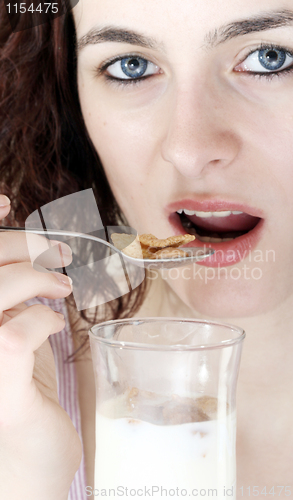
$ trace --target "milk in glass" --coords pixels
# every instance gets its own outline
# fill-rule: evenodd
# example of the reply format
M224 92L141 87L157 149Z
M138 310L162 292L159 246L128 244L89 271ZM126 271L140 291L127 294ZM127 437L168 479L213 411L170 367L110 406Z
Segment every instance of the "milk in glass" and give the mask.
M236 474L235 445L236 423L235 411L230 411L226 402L222 404L217 398L206 396L180 397L175 394L168 396L133 388L128 388L125 392L104 402L97 408L96 419L96 437L97 441L95 469L95 487L99 492L99 496L104 495L111 498L117 496L121 497L144 498L151 496L155 498L183 498L183 496L225 498L236 499Z

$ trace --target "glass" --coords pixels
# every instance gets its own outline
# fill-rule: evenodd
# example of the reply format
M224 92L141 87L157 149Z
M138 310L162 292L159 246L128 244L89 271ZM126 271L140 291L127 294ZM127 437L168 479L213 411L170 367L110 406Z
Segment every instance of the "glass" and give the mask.
M130 496L137 499L152 496L165 498L189 496L211 496L236 498L236 387L243 340L245 336L244 331L234 326L205 321L164 318L132 319L104 322L90 329L90 338L96 385L96 436L95 489L107 491L107 496Z

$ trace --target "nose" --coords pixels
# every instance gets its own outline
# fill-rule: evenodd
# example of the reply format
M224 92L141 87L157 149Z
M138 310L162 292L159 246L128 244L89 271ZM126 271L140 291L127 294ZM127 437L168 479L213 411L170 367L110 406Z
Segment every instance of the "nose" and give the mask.
M164 159L172 164L183 176L191 178L200 177L208 170L214 167L224 167L230 164L237 155L240 147L240 140L235 131L230 114L230 120L224 104L229 98L220 96L218 91L210 89L203 85L195 90L195 85L189 87L174 89L172 97L168 103L167 122L165 137L162 143L162 155Z

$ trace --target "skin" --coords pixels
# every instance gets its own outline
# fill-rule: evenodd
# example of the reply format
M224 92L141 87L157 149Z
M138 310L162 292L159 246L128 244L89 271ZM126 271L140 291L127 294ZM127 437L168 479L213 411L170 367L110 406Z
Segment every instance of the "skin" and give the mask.
M223 6L218 13L218 2L184 2L184 9L179 9L176 0L168 2L168 10L164 0L145 3L112 1L100 2L87 0L79 2L74 11L77 34L79 39L95 26L108 25L136 30L164 45L165 50L151 50L124 43L101 43L84 47L78 56L78 84L82 111L89 134L99 154L114 193L131 226L141 233L152 233L162 238L175 233L166 214L166 206L173 201L189 198L197 200L222 200L244 204L260 211L265 221L263 235L257 247L264 260L253 265L261 270L262 279L245 278L242 268L245 263L252 269L251 263L241 262L237 266L241 271L240 279L226 278L223 271L207 283L198 276L195 280L169 279L169 284L184 303L205 316L212 314L216 317L240 317L269 311L293 294L291 256L293 237L291 226L293 210L292 195L292 125L293 112L288 105L293 96L292 75L272 80L258 79L246 73L232 72L245 58L251 49L264 42L287 46L292 29L288 27L249 35L228 41L212 49L205 49L205 37L209 32L237 19L244 19L265 11L291 7L289 2L270 1L220 2ZM107 81L104 74L98 74L98 70L108 58L136 52L159 66L161 73L135 86L123 86ZM264 262L267 249L275 251L275 262Z
M219 198L248 205L260 211L264 220L263 232L257 247L260 251L274 249L276 262L259 262L262 280L246 280L243 273L237 281L223 274L205 283L199 278L191 281L158 277L153 281L150 293L139 314L221 318L239 324L247 331L238 386L238 425L237 458L239 487L289 485L292 478L293 419L292 316L292 267L291 263L293 202L292 145L292 74L269 81L245 75L242 64L248 52L264 42L293 48L292 31L289 27L246 35L207 49L203 47L208 33L224 24L269 10L292 8L289 0L204 1L154 0L143 1L127 0L81 0L73 10L78 40L97 24L136 30L158 42L157 50L111 42L87 46L78 55L78 83L80 100L86 126L102 161L114 193L130 224L141 233L153 232L160 237L169 236L173 231L166 214L166 204L187 197L202 200ZM71 287L52 273L37 272L32 266L24 234L0 233L0 477L2 498L18 499L20 491L22 498L32 500L67 500L69 488L81 459L81 444L69 417L59 405L54 363L48 337L64 328L64 320L48 307L38 305L27 308L23 302L33 297L62 298L71 293ZM121 87L109 84L104 74L96 70L109 58L125 55L131 52L143 56L158 67L158 73L138 86ZM94 387L90 359L85 358L77 367L88 483L93 485ZM0 194L0 219L5 218L10 210L9 202ZM43 253L44 240L39 237L34 246L35 256ZM54 267L51 261L41 263L45 267Z
M146 302L139 314L220 318L240 325L247 331L238 386L238 485L246 487L261 484L266 487L290 484L292 469L293 370L290 353L292 348L292 312L293 272L292 259L293 173L292 168L293 146L292 140L293 128L293 73L270 79L254 77L244 68L244 62L250 51L255 50L263 43L287 47L293 52L292 27L284 27L245 35L207 49L205 45L207 34L228 23L270 11L293 8L290 0L188 1L170 0L151 0L138 2L134 0L81 0L73 10L78 41L93 27L109 26L136 31L155 40L159 48L152 49L114 41L87 45L78 53L78 83L80 102L86 126L93 143L99 154L114 194L129 222L140 233L152 233L162 238L175 234L166 214L166 205L184 198L199 200L222 200L244 204L257 210L265 222L257 248L263 257L268 249L274 251L274 262L264 259L255 266L261 269L261 279L245 279L243 265L252 266L248 259L234 266L241 270L239 279L226 278L222 269L219 276L206 282L199 278L188 281L183 279L157 278L152 285L153 294ZM136 85L123 86L108 80L101 68L108 59L135 53L159 67L156 74ZM85 369L78 375L82 386L91 375Z
M25 236L20 234L0 233L0 376L0 463L1 499L8 498L15 500L19 497L20 488L22 498L34 500L41 498L48 500L67 500L70 486L81 459L81 443L69 416L59 405L54 362L48 336L58 332L63 328L65 323L62 314L56 314L51 308L41 305L25 306L24 301L39 296L50 298L63 298L71 293L71 287L64 276L57 273L38 272L32 267ZM10 210L9 200L0 193L0 219L6 217ZM34 258L44 252L44 239L37 236L34 240ZM55 260L43 261L44 266L59 264L55 254ZM67 266L72 258L63 256Z

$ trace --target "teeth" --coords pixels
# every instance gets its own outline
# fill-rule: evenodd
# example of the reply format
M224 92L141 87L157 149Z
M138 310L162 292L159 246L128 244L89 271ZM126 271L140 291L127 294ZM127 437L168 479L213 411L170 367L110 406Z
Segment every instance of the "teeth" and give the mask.
M195 215L201 218L209 218L211 217L213 213L211 212L209 212L195 211L191 213L191 211L187 214L187 211L184 210L185 214L187 215Z
M198 234L197 233L194 227L190 227L192 228L188 228L188 233L193 235L200 241L207 243L217 243L231 241L235 239L233 238L225 238L202 236Z
M210 237L210 242L213 243L218 243L223 241L224 240L220 238L216 238Z
M182 210L178 211L178 213L182 213L183 212L187 215L195 215L196 212L195 211L191 211L186 209L180 209Z
M232 212L230 211L220 211L218 212L213 212L213 216L218 218L222 217L226 217L231 215Z
M209 237L205 237L201 236L200 238L197 238L201 240L199 241L206 242L211 242L211 238Z
M223 217L227 217L231 215L231 214L235 215L239 215L243 213L244 212L238 211L228 211L230 210L224 211L207 212L201 211L193 211L185 209L180 209L176 212L179 214L185 213L183 214L190 216L194 216L194 215L200 218L207 218L214 217L218 218Z
M235 238L224 238L208 237L199 236L195 234L196 238L203 242L212 243L217 243L229 241L231 241Z
M214 234L210 236L204 236L197 234L196 229L192 223L189 219L185 219L183 225L189 234L193 234L198 240L207 243L216 243L233 241L237 236L237 234L233 235L233 237L228 237L230 233L226 234L226 238L220 238L218 233ZM211 212L197 211L193 211L183 208L176 211L180 214L184 213L185 215L192 216L196 216L202 218L207 218L214 217L218 218L223 217L227 217L231 215L240 215L244 213L241 211L232 211L226 210ZM242 234L241 231L238 236Z

